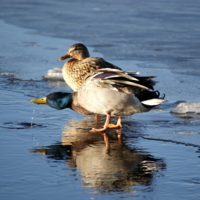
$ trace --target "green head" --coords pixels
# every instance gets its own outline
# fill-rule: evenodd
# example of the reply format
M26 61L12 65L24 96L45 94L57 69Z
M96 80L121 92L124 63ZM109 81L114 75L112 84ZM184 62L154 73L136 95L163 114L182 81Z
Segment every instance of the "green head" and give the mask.
M53 93L52 93L43 98L39 99L36 99L30 100L30 102L38 104L46 104L55 109L61 110L62 109L68 108L70 106L72 99L72 95L71 93L55 92Z

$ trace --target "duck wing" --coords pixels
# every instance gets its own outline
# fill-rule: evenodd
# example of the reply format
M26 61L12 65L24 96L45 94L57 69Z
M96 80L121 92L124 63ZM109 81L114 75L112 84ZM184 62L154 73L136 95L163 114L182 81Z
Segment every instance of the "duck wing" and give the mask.
M86 84L88 83L93 84L99 87L109 88L109 89L118 91L123 93L132 94L136 96L140 101L144 101L155 98L159 98L160 94L158 91L154 91L154 85L157 83L153 80L152 79L156 77L154 76L139 76L139 73L137 72L124 71L116 69L112 69L104 68L106 69L101 69L97 70L86 77Z
M101 83L103 83L109 85L115 86L117 90L118 85L119 86L124 87L130 86L135 87L141 90L147 90L154 89L153 87L156 83L156 82L152 80L156 76L151 76L145 77L137 75L140 73L136 72L131 72L114 69L104 68L106 69L100 69L95 71L91 73L86 76L86 81L98 83L100 87Z

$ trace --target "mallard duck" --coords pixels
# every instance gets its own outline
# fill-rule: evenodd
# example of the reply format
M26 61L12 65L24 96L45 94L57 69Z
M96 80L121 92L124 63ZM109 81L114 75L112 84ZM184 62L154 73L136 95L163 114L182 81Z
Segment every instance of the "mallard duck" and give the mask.
M81 86L77 92L70 93L56 92L52 93L45 97L41 99L34 99L30 101L38 104L46 104L53 108L58 109L62 109L69 108L79 113L88 115L93 114L98 114L107 115L107 117L103 128L99 129L92 129L92 132L98 132L105 131L111 128L118 128L122 127L122 117L130 115L137 113L147 112L152 108L164 102L164 96L159 98L160 94L158 91L154 91L153 88L156 82L152 80L155 76L148 77L144 77L140 76L135 72L128 72L120 70L114 69L104 68L106 69L100 69L85 77L85 83ZM117 116L118 120L116 125L110 124L110 120L111 116Z
M71 46L66 54L58 59L58 61L59 61L71 58L70 60L69 60L64 64L62 69L63 77L65 81L69 86L72 90L77 91L84 82L84 77L88 74L98 69L105 68L120 69L120 68L106 61L102 58L96 57L90 57L89 52L86 46L80 43L78 43Z

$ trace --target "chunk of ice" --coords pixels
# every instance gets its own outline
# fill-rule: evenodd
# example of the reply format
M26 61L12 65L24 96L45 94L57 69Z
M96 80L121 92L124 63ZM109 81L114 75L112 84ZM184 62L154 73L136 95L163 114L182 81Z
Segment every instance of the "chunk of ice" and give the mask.
M0 75L5 76L14 76L15 74L16 73L3 72L1 73L0 74Z
M200 102L186 102L182 103L178 104L179 105L170 112L175 113L181 113L179 114L188 113L198 113L199 115L200 111Z
M45 79L49 80L53 80L57 81L55 80L64 81L62 73L62 68L57 67L57 68L50 69L48 70L46 75L42 77Z

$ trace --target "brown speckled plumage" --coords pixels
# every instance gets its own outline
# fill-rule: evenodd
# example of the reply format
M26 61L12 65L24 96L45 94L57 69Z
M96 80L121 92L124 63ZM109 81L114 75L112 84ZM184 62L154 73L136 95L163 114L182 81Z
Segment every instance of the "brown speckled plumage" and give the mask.
M64 64L63 69L63 77L66 83L75 91L76 91L83 85L84 81L84 77L88 74L98 69L105 68L120 69L120 68L106 61L102 58L94 57L88 57L90 56L88 51L85 45L79 43L71 46L66 54L58 59L59 60L64 60L70 58L72 58Z

